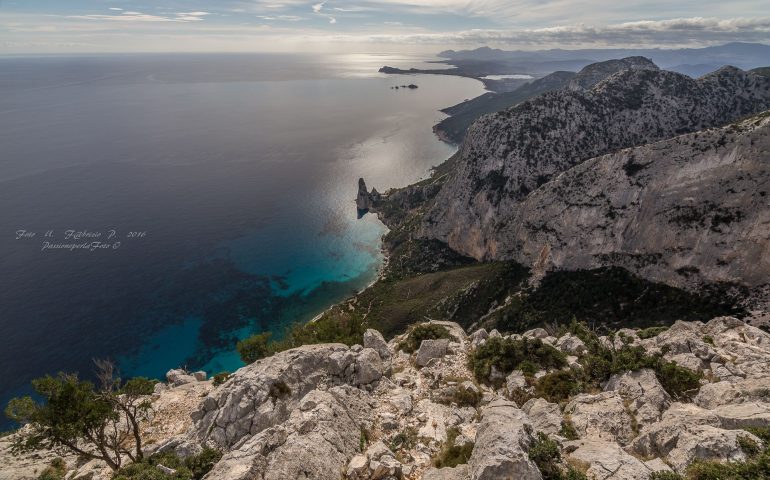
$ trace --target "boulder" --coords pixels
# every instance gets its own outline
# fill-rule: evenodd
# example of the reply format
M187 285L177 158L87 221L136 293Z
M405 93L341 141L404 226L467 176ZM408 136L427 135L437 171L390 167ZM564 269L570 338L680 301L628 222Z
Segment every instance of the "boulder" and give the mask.
M313 390L305 395L306 403L303 408L294 408L284 423L266 428L241 442L224 455L205 478L209 480L219 479L238 480L277 480L305 478L320 480L338 480L349 465L348 460L360 452L360 427L369 408L363 397L363 392L350 386L338 386L325 391Z
M204 371L197 371L193 373L194 378L198 381L206 381L207 379L207 373Z
M526 402L521 408L527 415L536 431L541 431L548 434L555 435L559 434L561 430L563 419L561 409L558 404L549 402L541 398L533 398Z
M682 430L677 440L676 445L667 455L667 461L676 472L683 474L691 463L696 460L728 462L738 462L747 460L747 454L741 449L739 438L746 437L761 445L761 440L751 434L738 430L727 430L706 425L699 425Z
M169 384L173 387L175 387L194 382L198 381L195 376L182 369L171 369L166 374L166 378Z
M485 343L489 336L488 332L484 328L477 330L472 334L470 335L471 347L475 349Z
M676 445L680 435L683 430L694 426L705 425L717 427L721 425L718 417L711 412L692 404L674 403L663 415L661 420L657 423L644 427L637 438L630 444L630 449L638 455L649 457L661 456L665 457Z
M623 450L617 443L598 440L583 439L574 441L565 442L563 446L569 453L567 458L590 465L586 473L589 478L595 480L648 480L653 470L643 462Z
M625 401L628 408L639 424L644 425L656 422L661 418L661 413L670 406L671 398L659 382L654 371L649 369L642 369L635 371L613 375L606 384L604 390L617 392Z
M478 429L474 448L468 463L470 480L497 480L501 479L540 480L542 476L536 465L530 459L527 452L532 442L532 426L526 415L511 402L499 399L492 402L484 408L481 421Z
M418 350L415 362L418 367L423 367L427 365L430 360L443 357L447 354L447 350L449 343L449 339L436 339L434 340L423 340Z
M355 381L357 385L368 385L380 379L383 374L383 365L380 357L374 349L370 348L364 348L359 353L355 362L356 377Z
M457 467L451 468L452 467L437 469L432 467L423 473L422 480L468 480L469 478L468 465L458 465Z
M523 337L531 339L543 339L549 336L548 332L542 328L536 328L523 333Z
M729 429L744 429L754 427L765 427L770 426L770 403L749 402L730 405L723 405L714 409L713 412L719 420L722 428Z
M363 454L358 454L351 459L346 470L346 477L350 480L363 480L368 478L369 466L369 461L367 456Z
M385 339L379 331L372 329L368 329L364 332L363 339L363 344L364 348L369 348L374 349L382 360L388 360L391 356L391 352Z
M748 379L741 379L733 382L723 381L703 385L696 396L693 400L699 406L712 409L722 405L728 405L752 401L770 401L770 376L766 375L761 377L755 377Z
M555 346L560 350L565 353L577 356L580 356L588 351L584 342L576 336L569 333L557 339Z
M369 474L368 478L372 480L378 480L386 478L401 478L402 468L401 463L395 459L394 453L381 441L377 441L368 447L365 453L368 459L369 465Z
M594 395L588 394L581 394L575 397L565 408L564 413L570 415L572 422L580 437L619 443L625 446L635 435L632 418L625 406L623 398L616 392L610 391Z

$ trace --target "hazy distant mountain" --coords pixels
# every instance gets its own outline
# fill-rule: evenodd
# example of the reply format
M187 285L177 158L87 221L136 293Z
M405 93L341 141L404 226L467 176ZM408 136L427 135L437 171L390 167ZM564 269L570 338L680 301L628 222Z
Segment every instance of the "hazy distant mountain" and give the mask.
M474 50L464 51L447 50L438 55L453 60L469 60L473 59L486 61L529 62L566 61L588 59L594 62L632 56L641 56L649 58L662 68L675 70L690 75L686 70L686 66L703 67L690 70L698 76L727 64L747 69L770 65L770 45L754 43L740 43L736 42L718 46L699 48L669 49L585 49L570 50L560 49L529 51L507 51L485 47Z
M434 132L443 140L453 143L460 143L471 124L482 115L497 112L513 106L543 93L566 88L573 90L588 89L600 81L617 72L627 69L659 69L656 65L648 59L641 57L630 57L619 60L610 60L591 64L586 66L578 73L563 71L557 71L526 84L511 92L499 93L487 93L475 98L442 110L451 116L438 123L434 128Z

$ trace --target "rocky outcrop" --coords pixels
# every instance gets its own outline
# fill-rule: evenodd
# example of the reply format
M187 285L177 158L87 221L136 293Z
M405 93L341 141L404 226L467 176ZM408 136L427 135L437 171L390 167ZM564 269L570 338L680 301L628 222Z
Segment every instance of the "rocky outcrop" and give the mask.
M571 269L615 265L630 269L647 278L683 286L700 281L742 283L755 286L766 282L768 265L761 257L767 235L766 203L760 193L768 188L766 123L672 138L678 135L724 124L770 107L770 79L728 67L696 80L675 73L649 69L623 70L598 83L589 91L562 91L547 93L508 110L480 118L469 131L453 171L431 203L420 230L421 237L446 241L452 249L478 259L513 259L530 266L543 261L548 268ZM745 168L751 175L741 175Z
M476 441L473 453L468 463L471 480L495 480L505 478L514 478L524 480L540 480L542 476L536 465L530 459L527 453L529 447L532 442L532 427L526 415L511 402L496 399L485 408L476 436Z
M352 349L340 344L308 345L277 354L242 368L227 382L226 388L218 388L203 401L199 410L192 414L196 424L194 435L195 440L222 448L232 448L245 439L287 420L306 395L325 382L358 386L366 386L378 380L382 374L382 362L374 349Z
M358 192L356 200L356 206L360 215L369 211L375 211L375 208L381 197L374 187L370 193L367 189L366 184L363 178L359 178L358 185Z
M205 479L253 480L281 480L289 478L327 480L339 480L349 459L360 450L360 426L363 419L361 413L366 411L367 405L360 391L347 387L332 387L329 391L313 390L305 395L284 422L265 429L239 443L218 462Z
M743 444L762 441L744 429L770 426L766 371L759 369L760 358L770 358L770 335L731 317L720 317L707 322L679 322L655 337L641 340L634 330L623 330L626 340L652 353L666 351L666 358L692 366L694 357L707 364L704 383L693 404L673 401L650 369L615 374L603 385L605 392L576 394L562 405L537 398L533 382L520 371L511 372L499 387L476 383L469 367L469 356L485 336L501 337L501 333L480 331L469 337L455 322L431 322L446 327L454 339L441 341L441 355L434 355L420 367L418 352L410 355L396 349L403 335L386 342L376 330L366 331L364 345L309 345L282 352L239 369L226 383L216 387L209 381L164 386L151 398L153 417L144 427L148 453L171 450L184 457L197 452L205 445L220 449L225 454L205 479L274 480L289 478L329 480L430 480L541 479L543 475L528 453L544 434L554 440L564 463L578 467L594 480L647 479L652 472L672 469L682 473L694 460L741 461L748 459ZM33 480L45 459L10 457L6 439L0 439L0 479ZM75 456L65 458L76 479L91 474L93 480L108 480L112 473L98 462L79 463ZM543 329L534 329L514 338L540 338L567 353L575 351L576 341L558 340ZM466 451L467 463L451 468L433 466L451 446ZM734 373L722 380L712 374L728 364ZM582 368L578 362L567 368Z
M566 88L570 90L588 90L600 82L614 74L626 70L660 70L649 58L636 56L610 60L594 63L586 66L567 84Z
M589 478L597 480L648 480L654 470L640 460L624 451L618 444L599 440L579 440L575 441L565 442L564 446L571 460L587 465L586 473Z

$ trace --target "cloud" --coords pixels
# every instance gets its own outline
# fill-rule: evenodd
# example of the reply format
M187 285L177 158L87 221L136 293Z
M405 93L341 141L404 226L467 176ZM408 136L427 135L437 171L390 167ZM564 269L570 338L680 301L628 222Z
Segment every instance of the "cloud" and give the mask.
M326 3L326 1L315 4L311 6L314 13L318 15L328 19L330 24L336 24L337 22L336 18L333 16L322 12L323 9Z
M744 18L722 19L694 17L663 20L652 20L629 22L603 26L596 26L581 24L529 29L476 29L451 32L371 35L369 40L379 42L404 43L477 45L491 44L505 46L580 46L587 45L608 46L692 45L735 41L762 42L770 39L770 17L760 18Z
M211 14L208 12L181 12L171 16L165 16L146 14L136 11L124 11L121 9L110 8L110 10L119 11L119 14L107 15L98 14L82 15L72 15L66 16L66 18L73 19L103 21L130 22L194 22L203 20L203 17Z

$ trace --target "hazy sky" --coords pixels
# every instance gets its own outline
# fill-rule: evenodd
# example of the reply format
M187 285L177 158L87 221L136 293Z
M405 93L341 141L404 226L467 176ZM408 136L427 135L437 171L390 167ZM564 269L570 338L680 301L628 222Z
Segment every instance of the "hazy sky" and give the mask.
M529 49L560 46L568 48L618 46L700 46L736 41L770 42L770 0L694 0L660 1L586 0L577 2L564 0L332 0L325 1L275 0L0 0L0 53L190 51L340 51L344 52L409 51L432 52L447 48L469 48L484 45L510 49Z

